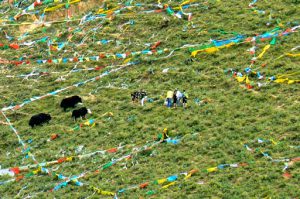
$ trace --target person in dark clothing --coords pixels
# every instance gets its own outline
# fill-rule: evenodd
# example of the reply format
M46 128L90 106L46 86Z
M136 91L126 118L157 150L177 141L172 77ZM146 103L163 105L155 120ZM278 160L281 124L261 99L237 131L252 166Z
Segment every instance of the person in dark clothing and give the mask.
M183 93L182 98L183 107L186 108L187 104L188 95L185 91L184 89Z
M132 93L131 94L131 98L133 103L137 101L138 97L138 92L136 91Z
M175 109L177 105L177 89L175 89L175 91L173 93L173 105Z

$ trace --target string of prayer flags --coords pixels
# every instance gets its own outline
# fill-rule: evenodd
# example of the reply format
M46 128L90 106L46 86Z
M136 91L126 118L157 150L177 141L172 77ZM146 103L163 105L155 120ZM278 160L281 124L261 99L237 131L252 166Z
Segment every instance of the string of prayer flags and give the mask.
M284 167L282 171L284 172L282 175L284 178L289 179L293 177L288 171L288 169L294 165L294 163L299 162L300 162L300 157L295 157L297 158L288 159L285 161L289 161L284 163Z
M188 172L183 172L179 174L168 176L170 177L158 179L153 182L153 184L162 185L161 189L166 189L176 184L180 179L180 175L184 175L185 177L182 179L187 180L192 176L200 170L196 169L193 169ZM249 165L246 163L235 163L233 164L221 164L216 167L206 169L205 172L214 172L220 169L231 168L235 168L247 166ZM124 188L117 191L118 194L120 194L133 189L142 189L147 187L151 184L148 182L137 185L133 185L127 188ZM150 195L155 193L156 192L152 190L147 192L147 195Z
M144 189L152 185L152 184L157 185L161 185L161 189L166 189L176 184L176 181L180 180L187 180L196 173L199 171L196 169L194 169L187 172L183 172L178 174L172 175L168 177L160 179L155 180L151 182L145 182L138 185L133 185L129 187L120 189L117 192L117 194L120 194L133 189ZM156 192L152 190L147 192L147 195L150 195L155 193ZM179 177L181 176L186 176L183 178Z
M224 40L213 40L208 44L202 45L198 47L189 48L192 57L194 57L199 53L201 52L212 53L219 51L221 49L230 47L234 45L242 44L243 43L247 43L259 40L261 41L268 40L272 39L271 44L265 46L264 50L263 51L260 55L259 57L262 57L263 55L270 47L269 45L273 45L276 41L276 37L279 37L289 35L290 33L294 33L300 26L294 26L294 27L287 29L283 31L282 32L280 28L276 28L270 31L257 36L251 37L246 38L245 36L241 35L238 36L230 39Z
M150 185L150 183L148 182L143 183L138 185L133 185L127 188L119 189L116 193L109 191L104 191L93 186L89 186L89 188L93 190L95 192L101 195L113 196L117 197L117 194L120 194L133 189L144 189ZM171 186L175 185L176 181L178 181L179 175L179 174L175 175L172 175L166 178L161 179L153 181L152 185L153 184L157 184L164 185L160 188L162 189L166 189L170 187ZM179 173L185 176L184 179L185 180L189 179L191 176L198 172L197 168L192 170L188 172ZM153 191L149 191L148 190L147 195L150 195L156 193L152 190Z
M30 47L34 45L35 44L41 43L45 43L48 39L50 37L46 36L48 37L44 37L33 41L28 41L21 43L17 44L17 43L6 44L0 43L0 49L2 50L6 50L10 48L11 49L18 50L22 47L24 46L26 47Z
M264 16L265 12L266 11L260 10L258 10L255 5L257 2L257 0L253 0L250 4L249 2L249 9L250 7L252 11L253 10L254 13L259 14L263 14Z
M300 57L300 53L296 54L287 53L284 55L288 56L293 57Z
M10 48L15 50L19 49L19 45L15 43L10 44L8 45L0 43L0 49L2 50L6 50Z
M273 163L279 163L283 162L284 163L284 167L282 170L284 173L281 175L285 178L288 179L292 178L292 176L288 171L287 173L288 168L294 164L294 163L299 161L300 163L300 157L292 158L284 158L274 159L274 158L270 156L269 152L264 151L260 148L258 148L254 150L250 148L247 144L244 144L244 145L248 151L253 152L255 152L254 151L259 153L264 157L269 160ZM274 139L263 139L259 138L255 141L260 145L261 145L265 143L270 143L273 145L278 145L278 142L274 141ZM254 143L255 145L255 142Z
M92 191L96 192L98 194L108 196L113 196L116 194L114 192L106 191L102 190L92 186L90 186L90 189L92 189Z
M5 112L1 111L2 114L6 120L9 125L9 126L15 134L17 136L19 144L23 145L22 146L22 153L26 155L25 156L26 158L30 157L35 163L38 163L34 156L30 151L30 146L29 148L21 138L18 132L14 126L10 123L10 121L4 113Z
M229 74L234 78L240 83L241 83L245 82L248 89L252 89L254 87L255 83L248 78L251 77L253 78L256 77L256 79L260 80L264 80L266 78L260 72L254 71L250 68L246 68L245 70L246 74L242 74L242 73L233 69L228 69L224 71L225 73ZM271 82L284 84L285 83L290 84L299 83L300 81L300 77L299 79L295 79L300 73L298 72L293 72L295 73L288 74L278 75L267 78L265 83L257 82L257 86L259 87L264 86Z
M285 56L292 57L300 57L300 53L296 54L290 53L285 53L281 55L275 59L274 60L274 61L279 59Z
M113 113L111 112L107 112L103 114L102 113L101 117L108 116L108 117L112 117L113 115Z
M52 7L46 8L45 7L44 12L51 12L63 7L67 8L72 4L80 2L82 0L71 0L73 1L69 1L66 3L62 3ZM57 0L53 0L55 1Z
M118 53L113 54L107 53L101 53L98 55L84 57L86 56L68 58L64 57L64 58L51 59L35 60L24 60L12 61L10 62L16 65L25 64L30 64L34 63L41 64L47 64L52 63L57 64L73 62L84 62L95 61L99 61L99 59L109 58L118 59L125 59L131 56L133 57L141 55L149 55L147 56L154 55L160 55L165 53L170 52L170 50L166 48L165 49L155 50L156 49L150 50L146 50L134 52Z
M255 83L249 79L249 77L258 79L259 80L263 80L265 77L259 72L254 71L250 68L247 68L244 70L246 74L244 74L241 72L237 71L233 69L228 69L224 71L225 73L229 74L234 78L240 83L241 83L245 82L246 86L248 89L252 89L254 87ZM260 87L262 86L260 82L257 83L258 87Z
M248 165L247 163L237 163L233 164L221 164L216 167L208 168L204 171L208 172L211 173L211 172L215 172L222 169L229 168L236 168L245 166L249 166Z
M98 154L102 154L103 155L107 153L115 153L119 151L121 151L119 150L125 147L123 146L117 146L119 147L108 149L108 150L92 152L92 153L75 156L68 157L64 157L54 161L39 163L32 165L23 166L11 168L12 169L6 169L0 170L0 174L2 173L6 173L9 171L13 171L9 173L12 175L15 175L28 170L30 169L39 168L35 170L27 174L26 173L26 177L29 177L35 174L39 174L40 172L45 173L49 173L45 166L51 166L57 164L61 164L61 163L73 161L77 159L88 158ZM103 165L102 169L106 169L118 162L124 159L129 159L133 156L131 155L126 155L122 157L113 161L107 163ZM134 153L137 153L141 151L147 150L152 147L160 143L161 142L155 142L151 144L147 144L141 147L136 150L137 148L134 149ZM58 189L64 186L64 184L60 184L62 185L57 187Z
M61 183L60 183L52 189L49 191L56 191L62 188L67 186L70 183L75 184L77 186L83 186L83 183L79 181L78 180L79 177L77 176L73 176L70 178L66 177L61 174L56 174L54 175L58 178L57 179L63 180L67 180L65 181Z
M295 73L285 74L279 75L270 77L269 79L271 82L280 83L282 84L285 83L289 84L300 83L300 78L298 79L289 79L292 77L296 78L296 77L300 75L300 72L293 72Z
M93 119L89 119L89 120L76 126L70 130L68 131L72 132L78 130L84 126L93 127L96 125L95 120Z
M114 159L111 161L102 165L103 166L97 167L99 168L103 171L107 169L121 161L131 159L134 155L139 153L150 149L155 146L162 143L163 142L158 141L154 141L156 142L149 143L141 147L136 148L128 154L127 155L123 155L122 157ZM72 179L68 179L63 182L62 182L55 186L55 188L51 190L57 190L59 189L66 186L71 180ZM89 170L81 173L80 175L72 177L73 181L75 180L78 181L78 179L83 177L87 175L87 174L91 172L91 170ZM171 178L167 178L167 181L171 181L175 179L174 175L169 177ZM83 184L79 185L82 186Z
M138 62L127 62L129 63L120 66L120 67L113 69L112 69L109 71L107 71L95 77L85 80L86 81L76 83L70 86L53 91L41 96L36 96L29 98L31 99L24 100L24 102L18 105L11 105L7 107L2 108L1 111L2 112L9 110L17 110L28 104L38 100L43 99L47 97L57 95L57 94L67 90L81 86L86 84L92 82L99 80L101 78L110 74L118 71L128 66L134 65L140 63Z
M41 168L51 166L58 164L63 164L61 163L73 161L77 159L89 158L93 156L101 154L102 155L104 155L108 153L116 153L118 152L126 146L117 146L119 147L112 148L105 150L97 151L86 154L76 156L64 157L58 159L53 161L38 163L36 164L23 166L6 169L0 169L0 177L2 173L3 174L9 173L8 174L11 176L15 176L15 175L28 170L31 169L33 169L41 167ZM58 138L60 136L57 134L53 134L50 139L51 140Z

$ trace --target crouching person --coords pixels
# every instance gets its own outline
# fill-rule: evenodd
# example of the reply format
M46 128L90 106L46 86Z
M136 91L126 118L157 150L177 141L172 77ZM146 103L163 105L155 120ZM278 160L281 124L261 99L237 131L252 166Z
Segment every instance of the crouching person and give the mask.
M141 105L144 106L144 104L147 100L148 96L147 98L147 93L145 91L141 91L140 95L141 99Z

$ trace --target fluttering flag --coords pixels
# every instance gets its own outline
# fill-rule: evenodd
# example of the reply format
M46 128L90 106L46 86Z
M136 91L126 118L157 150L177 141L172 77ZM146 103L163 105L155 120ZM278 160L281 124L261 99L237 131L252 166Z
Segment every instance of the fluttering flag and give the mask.
M270 47L272 45L269 44L267 45L263 48L263 51L259 54L257 58L262 58L265 53Z

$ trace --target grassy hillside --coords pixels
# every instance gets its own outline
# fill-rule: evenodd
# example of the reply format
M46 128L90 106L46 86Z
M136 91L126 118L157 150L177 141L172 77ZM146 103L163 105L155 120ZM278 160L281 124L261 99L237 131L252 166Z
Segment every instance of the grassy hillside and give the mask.
M300 152L299 91L300 39L300 2L289 0L258 1L254 4L250 1L220 1L216 0L200 1L162 0L126 1L118 0L106 1L58 2L44 1L30 10L26 10L34 1L29 0L11 3L0 1L0 42L1 90L0 103L1 107L0 174L0 198L191 198L296 198L300 196ZM72 109L65 113L59 106L62 99L73 95L81 95L85 107L93 111L85 120L72 121ZM186 90L189 95L187 107L167 108L164 104L167 91L176 89ZM31 129L28 123L31 116L42 112L52 114L51 123ZM149 100L144 106L131 102L130 93L141 89L147 90ZM164 128L168 128L170 137L179 143L159 143L155 141ZM95 126L85 125L90 119L94 120ZM245 68L250 68L252 72L246 75ZM238 81L247 75L249 80ZM180 7L183 12L180 19ZM193 18L188 19L188 12Z

